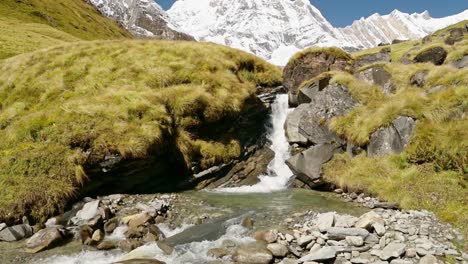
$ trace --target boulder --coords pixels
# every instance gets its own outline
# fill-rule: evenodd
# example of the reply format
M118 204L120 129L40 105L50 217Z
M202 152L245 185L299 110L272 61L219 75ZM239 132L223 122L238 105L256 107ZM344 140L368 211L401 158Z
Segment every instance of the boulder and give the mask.
M435 256L431 255L427 255L423 257L422 257L419 262L419 264L438 264L439 262Z
M143 245L144 244L140 241L131 239L129 240L124 240L120 241L119 240L118 247L124 251L129 252Z
M79 232L80 238L82 243L85 244L92 239L93 229L87 225L84 225L80 227L80 231Z
M302 152L295 155L285 162L291 169L295 174L299 180L311 187L315 186L317 180L321 178L322 174L322 165L332 159L333 155L343 150L338 145L326 144L321 144L312 147Z
M307 245L312 241L316 238L315 237L310 235L304 235L306 236L302 236L297 239L297 243L298 245L303 247Z
M283 84L286 89L296 94L297 90L302 83L316 77L322 73L333 70L344 71L352 71L352 61L350 56L344 52L334 48L329 48L322 51L313 52L307 52L295 59L290 60L284 69L284 77Z
M406 245L402 243L399 243L393 242L384 247L380 255L380 258L383 260L388 260L392 258L397 258L404 254L405 253Z
M390 123L391 124L387 127L380 128L371 135L370 142L367 148L368 154L371 157L376 157L383 156L396 153L401 153L409 142L413 134L416 122L410 117L401 116L396 119Z
M373 66L356 74L357 78L366 82L367 82L372 85L376 85L381 87L384 93L388 94L392 94L395 90L395 86L392 81L392 75L382 66Z
M442 65L444 62L448 54L446 50L444 48L440 47L434 47L423 51L416 55L413 61L417 63L423 63L430 62L434 64L435 65Z
M310 103L315 96L319 91L321 91L328 86L331 78L329 77L325 77L311 82L309 82L300 88L299 89L297 97L297 101L298 105L309 103Z
M7 228L7 225L4 223L0 223L0 231L1 231L6 228Z
M268 243L273 243L277 241L278 237L278 231L276 230L269 230L263 234L263 240Z
M307 144L307 138L301 134L299 132L299 124L302 118L304 111L310 106L303 104L301 105L300 105L296 108L290 113L289 113L285 122L285 131L289 144L296 144L303 145Z
M207 251L207 256L215 258L223 258L225 256L229 255L229 253L227 249L223 248L212 248Z
M273 256L271 252L264 247L264 245L257 243L252 243L254 244L249 244L241 247L236 251L235 258L236 261L241 263L258 264L266 264L270 263L273 259Z
M267 249L272 253L274 257L284 258L289 252L288 247L287 247L284 245L277 243L272 243L274 244L269 244L267 245Z
M299 259L298 263L311 262L309 261L321 262L333 259L336 257L337 251L332 247L324 247L322 248L317 250Z
M373 227L373 225L377 223L380 224L385 224L385 221L380 215L373 211L369 211L371 212L366 213L359 217L358 221L355 223L355 227L359 228L363 228L371 231Z
M332 84L316 94L312 100L302 112L301 119L299 122L299 133L306 137L309 143L313 145L336 142L343 143L345 142L328 128L331 119L336 116L341 116L357 105L357 103L351 96L347 88L338 84Z
M328 234L328 239L333 240L343 240L348 236L359 236L363 238L364 240L369 234L369 233L366 229L360 228L351 228L335 227L331 227L326 230Z
M364 66L369 65L376 63L382 62L387 63L391 62L391 49L392 48L388 47L387 48L383 48L378 52L376 53L363 55L357 58L355 62L355 68L358 69Z
M54 227L49 227L39 231L30 238L27 240L26 245L28 252L35 253L39 252L44 250L55 246L61 242L63 241L63 237L61 233L58 228Z
M425 85L426 79L428 72L427 70L419 70L421 71L417 71L411 78L410 81L411 85L415 85L421 87L422 87Z
M94 232L92 236L92 240L96 242L101 242L104 238L104 233L100 230L99 229L95 231Z
M97 245L97 249L100 250L109 250L117 248L117 244L116 246L115 242L111 241L104 241L102 242Z
M333 212L329 212L325 213L322 213L318 215L316 220L315 222L321 232L323 232L328 228L333 226L335 219L335 213Z
M364 243L364 239L360 236L347 236L345 239L348 245L351 246L355 246L359 247L363 245Z
M142 213L141 213L129 216L124 218L124 223L127 223L128 226L132 228L133 227L138 227L145 224L150 222L153 220L151 216L148 213L144 212Z
M104 231L108 234L112 233L118 226L119 224L119 220L116 218L115 218L108 220L104 225Z
M100 202L99 200L95 200L85 204L81 210L77 212L76 216L76 220L81 221L83 221L90 220L101 214L100 213L99 208Z
M9 242L18 241L32 236L33 232L33 230L31 226L23 224L19 224L21 225L17 225L9 227L4 228L0 233L0 241L4 241Z
M468 67L468 55L465 55L464 57L459 60L452 62L451 63L452 66L455 67L459 69L463 69Z

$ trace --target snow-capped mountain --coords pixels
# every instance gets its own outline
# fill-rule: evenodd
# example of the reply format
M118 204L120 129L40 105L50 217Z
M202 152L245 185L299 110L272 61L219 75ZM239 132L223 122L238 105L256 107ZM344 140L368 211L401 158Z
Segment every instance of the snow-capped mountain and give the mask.
M136 37L147 37L167 39L178 40L193 40L193 37L189 36L188 34L179 32L176 27L172 24L168 15L154 0L87 0L92 4L104 15L117 21L121 24Z
M340 29L346 42L351 46L359 48L370 48L382 43L390 43L396 39L414 39L421 38L438 30L461 21L468 19L468 10L456 15L443 18L432 18L428 12L409 14L394 10L391 14L382 16L375 14L367 18L362 18L356 21L350 26Z
M337 46L347 49L358 49L374 47L380 43L388 43L395 39L411 39L420 38L437 30L468 18L468 10L453 16L439 19L433 18L426 12L419 14L408 14L395 11L388 15L382 16L375 14L368 18L356 21L350 26L343 28L334 28L308 0L177 0L167 13L177 28L201 41L210 41L248 51L279 65L285 65L290 57L296 52L311 46Z

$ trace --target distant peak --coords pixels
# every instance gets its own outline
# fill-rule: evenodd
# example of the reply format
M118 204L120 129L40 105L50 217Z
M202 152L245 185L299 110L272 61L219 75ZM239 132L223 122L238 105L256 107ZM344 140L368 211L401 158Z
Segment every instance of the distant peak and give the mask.
M397 9L395 9L389 14L395 16L402 14L402 12Z
M427 19L431 18L431 16L428 10L426 10L422 13L421 14L422 16Z

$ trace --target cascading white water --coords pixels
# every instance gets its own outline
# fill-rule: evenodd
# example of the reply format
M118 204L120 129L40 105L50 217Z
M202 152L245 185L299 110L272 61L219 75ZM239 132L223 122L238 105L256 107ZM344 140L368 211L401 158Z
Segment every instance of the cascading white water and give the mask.
M236 193L259 192L267 192L278 191L286 189L289 182L293 174L285 162L290 156L290 147L285 134L284 126L287 116L290 111L288 103L288 94L278 94L272 106L272 112L271 116L272 128L268 136L268 137L272 143L271 148L274 152L275 156L268 166L268 174L259 176L260 181L256 184L251 186L245 186L230 188L220 188L215 191L218 192Z

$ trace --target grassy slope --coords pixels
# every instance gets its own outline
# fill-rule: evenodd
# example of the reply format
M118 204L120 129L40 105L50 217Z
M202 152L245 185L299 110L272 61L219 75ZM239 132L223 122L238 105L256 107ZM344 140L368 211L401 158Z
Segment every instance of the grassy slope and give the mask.
M93 7L82 0L1 0L0 5L0 59L63 43L72 41L83 40L130 38L130 34L113 21L100 15Z
M144 158L165 139L163 134L169 134L174 138L187 163L195 160L206 166L221 162L239 155L239 143L234 141L216 142L206 139L197 139L191 130L205 122L216 122L226 116L235 115L241 111L246 100L254 94L257 85L278 85L281 81L281 73L279 69L252 55L216 44L152 41L128 41L115 41L79 42L10 58L0 62L0 131L2 140L0 146L0 216L17 218L23 214L30 213L38 219L42 220L55 211L62 209L68 199L86 179L83 164L101 159L106 154L117 153L127 158Z
M369 141L370 135L379 127L387 125L399 115L410 116L418 120L415 135L403 154L370 159L363 154L351 159L346 154L337 156L325 167L325 178L344 188L366 191L388 200L399 202L403 208L424 208L435 212L440 218L456 225L468 235L468 193L467 189L468 179L468 120L465 114L468 110L468 70L458 70L449 66L435 66L431 64L419 64L405 65L397 63L383 65L391 74L398 88L395 95L388 96L382 93L381 89L358 80L348 73L336 73L332 81L344 84L349 87L351 94L362 104L346 115L332 120L331 128L344 138L358 145L365 146ZM411 76L419 70L429 70L426 85L421 88L409 85ZM445 90L425 96L424 90L438 85L445 85Z

